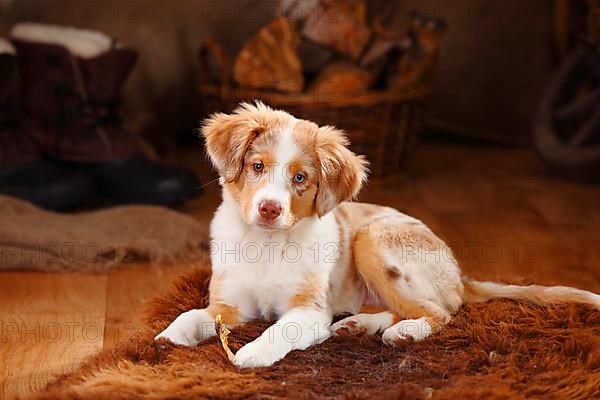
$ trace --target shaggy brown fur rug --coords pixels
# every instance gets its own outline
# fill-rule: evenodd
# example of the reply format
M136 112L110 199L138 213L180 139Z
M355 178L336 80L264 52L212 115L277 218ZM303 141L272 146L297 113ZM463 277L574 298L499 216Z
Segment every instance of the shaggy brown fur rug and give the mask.
M576 305L563 305L544 308L503 301L464 306L445 330L421 342L408 342L400 348L385 347L378 336L356 337L336 337L305 351L295 351L272 367L252 370L239 370L230 363L216 338L193 348L178 347L166 342L156 343L151 339L182 311L202 306L206 303L208 270L198 270L180 279L169 293L149 301L146 315L147 327L135 337L112 350L107 350L85 362L78 370L55 381L36 397L46 399L66 398L111 399L155 398L160 399L189 398L358 398L455 399L474 398L497 399L531 398L558 399L590 399L600 397L600 312ZM234 351L268 327L267 322L256 322L234 330L230 336L230 344Z

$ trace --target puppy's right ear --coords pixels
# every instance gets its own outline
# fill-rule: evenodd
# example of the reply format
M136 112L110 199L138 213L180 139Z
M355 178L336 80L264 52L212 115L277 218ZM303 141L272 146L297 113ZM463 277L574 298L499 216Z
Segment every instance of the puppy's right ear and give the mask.
M236 181L239 177L243 168L244 157L255 137L259 134L264 131L264 127L259 124L253 119L248 117L243 113L235 112L231 114L215 113L202 124L201 133L205 139L206 146L209 157L222 178L228 183Z

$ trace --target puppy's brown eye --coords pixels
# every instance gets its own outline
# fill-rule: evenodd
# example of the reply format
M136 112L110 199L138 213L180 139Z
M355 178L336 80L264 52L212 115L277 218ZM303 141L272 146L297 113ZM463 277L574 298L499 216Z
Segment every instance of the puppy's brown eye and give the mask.
M264 164L261 162L257 162L253 164L253 168L255 172L262 172L264 168Z

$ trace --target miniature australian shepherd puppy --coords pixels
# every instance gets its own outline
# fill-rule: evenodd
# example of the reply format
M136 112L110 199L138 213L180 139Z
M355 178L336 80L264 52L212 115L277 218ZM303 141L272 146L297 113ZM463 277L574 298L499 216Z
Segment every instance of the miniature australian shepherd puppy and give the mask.
M231 114L215 114L204 123L202 131L210 158L219 172L223 198L211 224L212 252L212 276L209 288L209 307L183 313L155 339L164 338L180 345L193 346L215 334L215 315L221 314L224 324L229 327L259 318L277 319L276 323L259 337L238 350L233 361L238 367L256 367L272 365L293 350L302 350L325 340L331 335L381 333L383 342L391 347L407 339L421 340L442 329L463 303L502 297L524 300L539 304L579 301L600 309L600 296L583 290L564 287L520 286L474 281L463 276L448 247L422 222L391 208L348 201L355 197L366 179L367 163L364 158L351 152L344 132L329 126L320 127L313 123L257 103L242 105ZM358 313L366 302L381 304L386 311L374 313ZM333 316L344 313L353 315L332 324Z

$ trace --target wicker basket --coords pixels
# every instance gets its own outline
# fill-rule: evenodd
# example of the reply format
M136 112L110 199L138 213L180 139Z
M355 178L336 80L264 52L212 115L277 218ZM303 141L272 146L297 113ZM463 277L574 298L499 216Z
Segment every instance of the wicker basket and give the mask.
M216 111L230 112L242 101L260 100L273 107L284 110L299 118L310 120L320 125L333 125L346 131L351 143L351 148L355 153L365 155L370 163L371 176L383 176L398 172L404 160L414 147L423 124L423 112L424 100L428 92L424 86L413 87L400 93L385 91L372 91L367 94L353 97L325 96L316 99L314 95L304 94L292 95L273 91L234 87L229 84L229 64L224 53L212 41L203 43L200 49L201 69L199 90L202 100L202 111L205 116ZM212 76L205 57L207 53L219 60L218 77Z

